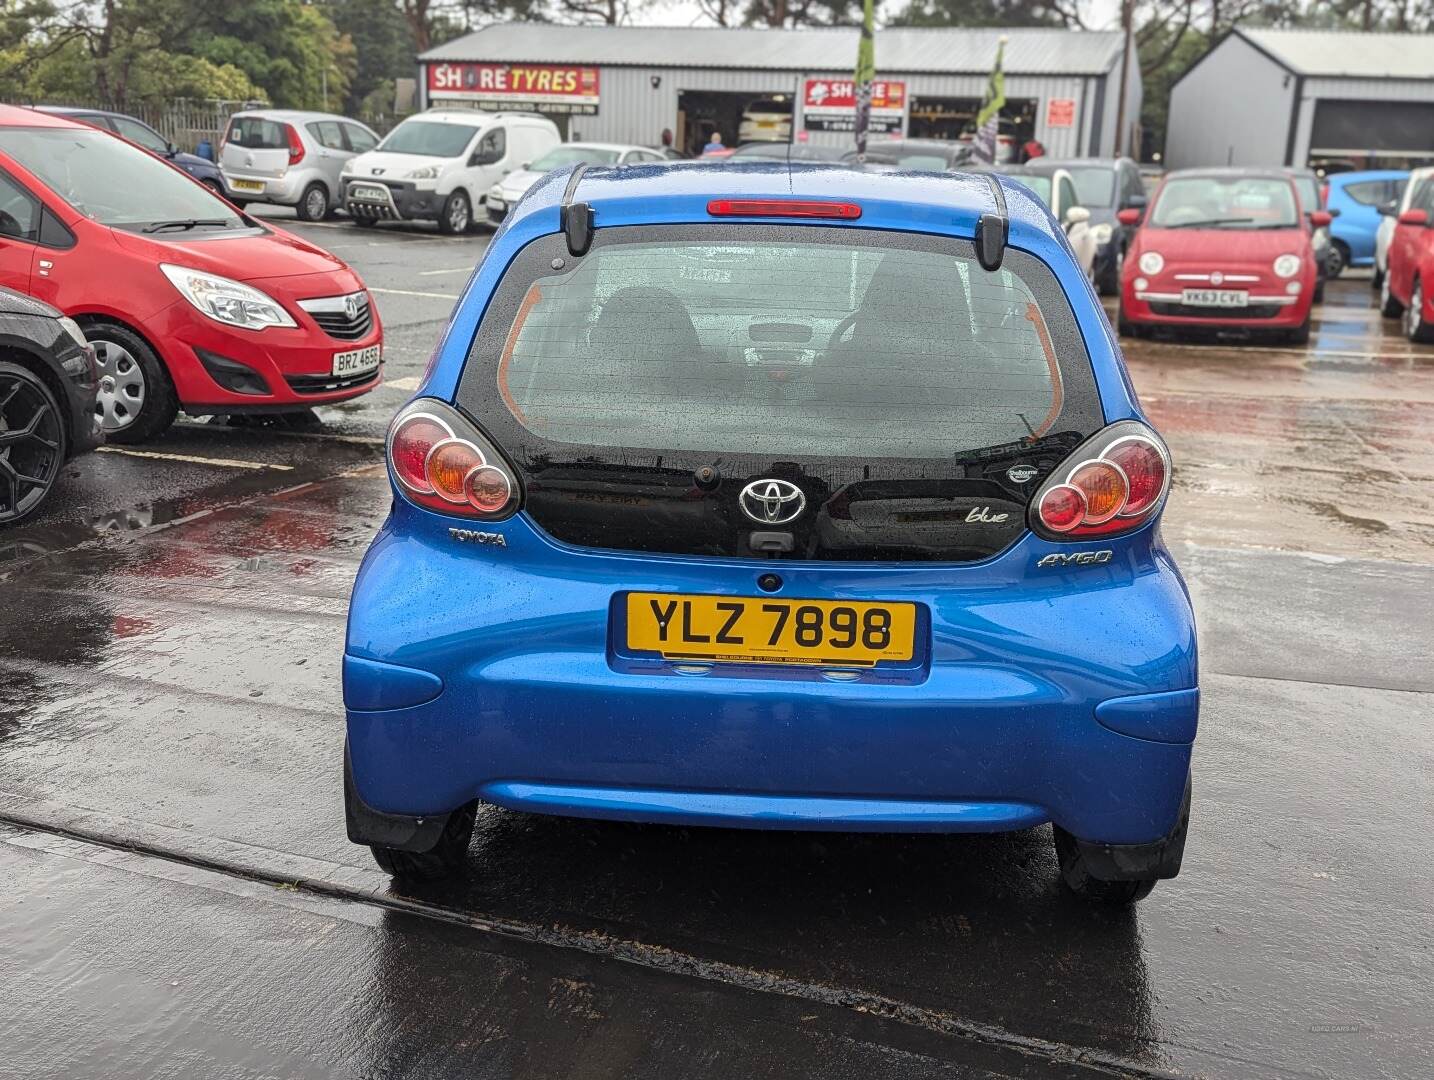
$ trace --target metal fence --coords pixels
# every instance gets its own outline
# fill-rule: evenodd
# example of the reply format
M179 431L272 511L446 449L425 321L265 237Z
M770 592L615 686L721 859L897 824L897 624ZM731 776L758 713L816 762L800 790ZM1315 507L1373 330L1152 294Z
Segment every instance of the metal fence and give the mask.
M144 121L181 149L193 152L201 141L207 141L216 146L232 113L263 106L265 102L180 99L150 100L129 100L121 107L93 99L47 99L43 104L121 112ZM29 106L39 102L6 100L6 104Z

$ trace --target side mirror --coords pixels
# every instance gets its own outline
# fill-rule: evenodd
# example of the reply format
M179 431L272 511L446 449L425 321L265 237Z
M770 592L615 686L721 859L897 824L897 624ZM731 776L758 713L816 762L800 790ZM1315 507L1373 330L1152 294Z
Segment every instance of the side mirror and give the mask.
M1082 206L1072 206L1065 211L1064 219L1066 225L1073 225L1090 221L1090 210Z
M525 161L521 163L521 170L527 171L531 169L532 161Z
M1337 218L1341 215L1342 211L1337 208L1328 208L1324 211L1329 214L1332 219Z
M1430 223L1429 214L1425 209L1410 209L1400 214L1397 220L1397 224L1424 227L1428 227Z
M1117 218L1120 224L1127 226L1135 226L1140 223L1143 215L1142 209L1132 207L1120 210L1117 214Z
M1312 227L1316 229L1327 227L1332 223L1333 219L1332 215L1326 211L1321 210L1311 212L1308 216Z

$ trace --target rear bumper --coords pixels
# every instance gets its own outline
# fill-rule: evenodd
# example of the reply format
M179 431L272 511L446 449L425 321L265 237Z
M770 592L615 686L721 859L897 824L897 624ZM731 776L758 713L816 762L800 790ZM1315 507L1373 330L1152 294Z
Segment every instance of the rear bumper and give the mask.
M282 205L297 205L308 180L316 178L305 173L291 172L281 177L270 177L249 175L242 172L221 170L220 175L227 196L250 202L264 202ZM262 190L244 190L235 186L235 181L263 184Z
M968 567L929 569L781 564L784 596L889 598L923 603L931 613L930 664L916 679L845 682L727 668L689 677L662 663L641 672L623 665L610 648L610 610L615 594L631 589L751 594L755 575L773 564L712 559L638 558L560 548L519 518L501 524L505 547L449 543L444 520L400 504L404 533L389 521L363 563L351 607L344 681L355 789L365 805L387 815L436 816L478 798L515 809L585 817L760 828L890 831L992 831L1055 822L1078 837L1114 844L1146 843L1167 835L1176 818L1189 766L1196 711L1193 619L1179 574L1149 529L1122 541L1111 563L1074 570L1031 570L1054 547L1028 535L1000 558Z

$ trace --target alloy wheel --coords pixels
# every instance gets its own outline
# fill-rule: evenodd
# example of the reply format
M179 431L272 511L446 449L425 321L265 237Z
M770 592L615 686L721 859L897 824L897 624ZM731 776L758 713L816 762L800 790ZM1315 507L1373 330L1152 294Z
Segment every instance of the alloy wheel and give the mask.
M63 435L60 417L52 402L38 384L19 375L0 372L0 523L16 520L28 514L48 492L62 465L61 450Z
M305 212L310 220L320 220L326 215L328 207L328 200L324 191L318 187L313 187L305 197Z
M466 200L458 198L452 200L449 207L448 222L453 232L460 233L467 229L469 218L469 209Z
M99 382L95 411L100 418L105 432L115 432L130 426L139 416L146 402L147 388L143 370L133 355L122 346L113 342L91 338L96 354Z

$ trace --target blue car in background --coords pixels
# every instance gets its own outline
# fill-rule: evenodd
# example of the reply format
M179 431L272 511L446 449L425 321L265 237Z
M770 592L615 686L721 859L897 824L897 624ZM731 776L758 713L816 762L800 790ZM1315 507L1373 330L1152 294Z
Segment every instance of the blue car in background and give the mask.
M1158 529L1172 474L1168 450L1139 407L1102 308L1057 223L1028 189L997 175L878 173L833 165L755 162L568 169L542 178L503 223L458 304L418 393L394 418L387 440L393 504L354 582L343 665L347 833L396 878L437 878L463 869L479 803L536 813L690 826L892 832L1002 831L1052 824L1061 880L1077 895L1123 905L1179 872L1190 808L1190 761L1199 710L1195 626L1186 588Z
M1328 186L1325 208L1335 215L1330 230L1332 249L1327 265L1328 276L1335 277L1347 266L1373 266L1375 258L1375 242L1381 218L1379 208L1400 198L1409 175L1408 171L1382 170L1332 174L1325 179Z
M35 106L37 111L62 116L116 133L139 146L171 161L222 196L226 194L218 166L212 161L197 155L181 151L154 129L136 118L120 113L81 107L57 106Z

